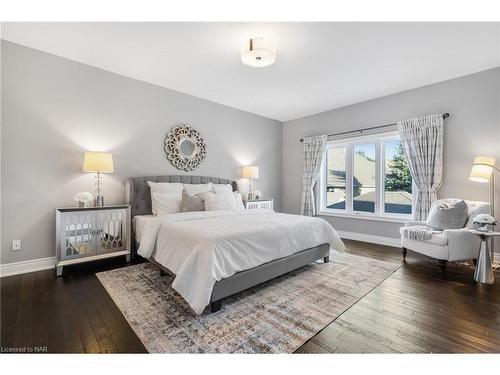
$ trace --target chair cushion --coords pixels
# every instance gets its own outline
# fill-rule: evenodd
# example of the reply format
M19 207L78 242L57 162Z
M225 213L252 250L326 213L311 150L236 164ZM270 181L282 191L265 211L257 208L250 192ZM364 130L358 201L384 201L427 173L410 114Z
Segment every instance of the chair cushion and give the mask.
M427 220L427 225L440 230L451 229L458 229L463 228L466 222L468 214L468 210L467 205L464 200L452 199L442 199L434 202L430 210Z
M448 245L448 238L446 234L445 235L443 231L440 231L436 233L433 233L430 239L426 240L419 240L419 242L427 243L431 243L438 246L444 246ZM401 227L400 229L400 233L403 239L404 235L403 234L405 227ZM413 240L411 241L415 241L417 240Z

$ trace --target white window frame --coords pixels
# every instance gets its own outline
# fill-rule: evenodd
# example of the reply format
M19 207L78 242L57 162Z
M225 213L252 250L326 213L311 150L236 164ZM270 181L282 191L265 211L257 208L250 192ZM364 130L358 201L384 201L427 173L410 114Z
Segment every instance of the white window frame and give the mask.
M385 212L385 149L383 146L384 142L400 139L397 131L388 132L329 141L327 147L322 163L319 179L318 189L316 189L316 201L319 205L318 212L319 215L343 217L394 222L403 222L413 219L413 214L399 214ZM375 144L376 161L375 165L376 169L375 184L376 197L375 204L375 212L353 211L353 180L352 182L354 149L355 145L373 143ZM326 187L327 179L327 149L345 147L346 149L346 207L345 209L335 209L326 207L327 197L327 191ZM412 194L412 213L414 212L414 201L415 194ZM412 193L416 191L414 182L412 185Z

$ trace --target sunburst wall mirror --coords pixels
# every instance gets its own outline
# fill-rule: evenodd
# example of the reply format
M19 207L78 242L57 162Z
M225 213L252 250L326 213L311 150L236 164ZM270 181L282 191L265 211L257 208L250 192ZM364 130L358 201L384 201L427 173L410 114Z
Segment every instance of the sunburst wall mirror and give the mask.
M198 131L188 125L183 124L176 126L167 132L164 143L164 150L170 163L180 170L189 171L196 169L204 160L206 156L207 150L206 144L203 138Z

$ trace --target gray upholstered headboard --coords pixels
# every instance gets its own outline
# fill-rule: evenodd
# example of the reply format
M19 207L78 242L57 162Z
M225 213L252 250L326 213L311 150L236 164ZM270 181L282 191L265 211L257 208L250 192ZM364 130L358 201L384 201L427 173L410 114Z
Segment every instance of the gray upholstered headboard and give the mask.
M159 182L174 182L188 184L199 184L211 182L217 184L231 184L234 192L237 190L237 183L232 180L221 178L200 176L182 175L168 175L166 176L156 176L134 177L128 179L126 189L126 202L131 205L131 216L139 215L152 214L150 189L147 183L148 181Z

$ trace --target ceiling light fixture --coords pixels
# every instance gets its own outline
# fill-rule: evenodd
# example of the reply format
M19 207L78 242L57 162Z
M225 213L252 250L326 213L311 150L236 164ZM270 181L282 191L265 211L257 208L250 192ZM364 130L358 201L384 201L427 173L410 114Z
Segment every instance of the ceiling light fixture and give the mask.
M250 39L247 45L241 49L241 59L242 63L248 66L255 67L266 67L271 65L275 62L276 58L276 49L265 42L263 37L257 37Z

